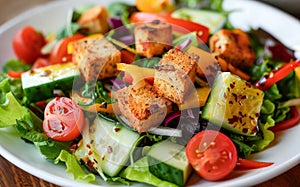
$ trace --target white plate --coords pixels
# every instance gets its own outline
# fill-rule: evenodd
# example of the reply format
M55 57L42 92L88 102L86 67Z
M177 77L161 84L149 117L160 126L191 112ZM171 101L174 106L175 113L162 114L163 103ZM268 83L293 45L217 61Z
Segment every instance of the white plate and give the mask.
M244 172L236 172L231 179L221 182L209 182L201 179L195 175L189 180L189 185L210 186L251 186L268 180L286 171L299 163L300 163L300 150L298 145L300 145L300 125L276 135L276 140L273 145L268 148L264 151L252 156L257 160L274 162L275 164L267 168ZM238 0L225 0L224 5L227 10L237 10L230 17L234 25L245 29L261 27L267 30L277 37L284 43L289 46L295 46L300 43L300 24L298 20L278 10L255 1ZM82 186L82 183L73 180L72 175L66 174L64 166L51 164L53 163L44 159L32 145L26 143L18 137L16 131L12 128L0 129L0 154L15 165L36 176L52 183L63 186ZM44 32L57 31L65 22L69 9L80 4L90 2L99 3L101 2L96 0L74 0L70 1L55 1L27 11L19 16L6 23L0 27L0 64L14 57L11 44L11 40L16 31L26 25L31 25ZM108 185L99 179L97 179L97 184ZM97 186L93 184L84 184L84 186ZM107 3L108 1L101 3Z

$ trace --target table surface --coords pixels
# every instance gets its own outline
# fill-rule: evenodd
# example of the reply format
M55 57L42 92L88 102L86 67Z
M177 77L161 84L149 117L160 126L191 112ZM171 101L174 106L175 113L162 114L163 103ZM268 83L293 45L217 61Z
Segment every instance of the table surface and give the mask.
M13 186L20 187L34 186L35 187L57 187L57 186L48 182L38 178L24 171L6 160L0 155L0 186L7 187ZM11 18L15 16L21 12L31 7L47 2L52 0L9 0L11 1L4 0L0 0L0 5L3 5L5 2L5 6L0 6L0 25ZM300 169L300 164L293 168L283 174L263 183L255 186L258 187L289 187L300 186L300 181L299 177ZM300 19L300 11L294 15Z

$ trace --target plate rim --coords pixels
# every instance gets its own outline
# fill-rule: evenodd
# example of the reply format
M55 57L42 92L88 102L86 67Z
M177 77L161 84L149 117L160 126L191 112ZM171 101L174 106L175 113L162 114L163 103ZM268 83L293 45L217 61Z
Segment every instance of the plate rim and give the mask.
M72 185L73 186L79 185L92 186L96 186L93 184L89 184L64 178L63 177L54 175L44 170L38 169L34 167L29 163L25 163L20 159L10 152L3 147L0 142L0 155L7 160L19 168L35 176L51 183L59 185L68 186ZM287 161L276 166L277 170L276 174L270 175L266 174L271 174L275 172L274 170L265 170L264 174L259 174L251 176L243 180L248 184L255 185L273 178L285 172L300 163L300 151L299 153ZM59 0L47 2L31 8L21 13L9 20L0 25L0 35L8 29L16 24L22 20L29 18L32 13L37 13L43 10L47 9L51 7L62 6L68 3L67 1ZM299 20L290 14L285 12L278 8L270 6L262 2L255 1L251 0L239 0L242 1L247 1L256 4L260 6L265 6L284 15L290 19ZM228 186L235 186L236 184L230 182L231 180L225 181L226 185L228 182ZM224 186L224 183L212 183L216 186ZM223 0L226 1L235 1L233 0ZM71 0L75 2L80 0ZM280 172L277 171L280 169ZM54 179L56 180L49 180Z

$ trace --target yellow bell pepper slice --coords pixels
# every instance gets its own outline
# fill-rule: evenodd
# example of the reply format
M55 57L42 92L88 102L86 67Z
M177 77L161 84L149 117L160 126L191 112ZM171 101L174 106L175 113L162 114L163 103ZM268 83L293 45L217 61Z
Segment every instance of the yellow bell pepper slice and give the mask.
M94 104L87 106L81 106L82 109L89 112L104 112L110 114L117 114L115 115L121 114L120 109L119 111L118 103L106 104L94 103L96 104Z
M207 100L210 93L210 87L203 87L199 88L195 88L197 89L192 91L191 92L187 97L182 105L179 105L179 109L182 110L192 108L201 107L205 105Z
M103 37L103 34L99 34L101 33L97 34L93 34L83 38L78 41L83 40L84 40L88 38L99 38ZM68 54L72 54L73 52L73 42L69 42L67 46L67 52Z

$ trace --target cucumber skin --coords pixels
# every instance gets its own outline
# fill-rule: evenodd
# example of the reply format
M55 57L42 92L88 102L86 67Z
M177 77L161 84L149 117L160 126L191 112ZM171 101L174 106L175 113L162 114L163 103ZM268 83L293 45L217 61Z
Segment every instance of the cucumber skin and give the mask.
M55 81L54 82L42 85L39 85L34 87L26 88L24 89L24 93L28 99L32 102L40 101L46 99L53 97L54 97L53 92L54 89L60 89L63 91L71 90L73 86L73 82L75 78L76 77L67 77L67 78Z
M149 165L149 169L152 174L159 178L167 181L178 185L179 186L184 186L184 184L183 177L184 179L183 173L182 171L169 165L158 160L148 155L147 156L148 163Z
M225 129L235 133L247 136L255 136L257 132L253 133L245 133L240 130L238 126L234 127L230 124L228 120L228 116L218 116L218 112L224 110L224 112L233 110L227 110L233 107L228 105L224 108L222 104L228 104L229 98L227 95L226 100L223 96L224 94L229 95L228 88L231 86L226 84L227 81L234 82L240 81L243 83L238 83L236 87L239 87L240 85L244 85L243 82L245 83L244 90L242 86L240 89L243 93L248 95L250 100L254 96L259 99L256 100L256 105L248 110L248 114L253 113L253 109L257 109L256 113L259 113L262 104L263 98L264 93L260 90L251 85L250 83L248 84L243 80L237 76L232 74L229 72L219 72L216 76L215 80L211 89L211 91L205 106L204 105L203 111L201 117L206 120ZM217 108L216 103L221 103ZM258 117L251 117L257 120ZM250 94L254 92L258 94ZM241 109L238 111L246 111ZM257 123L255 127L257 128Z

